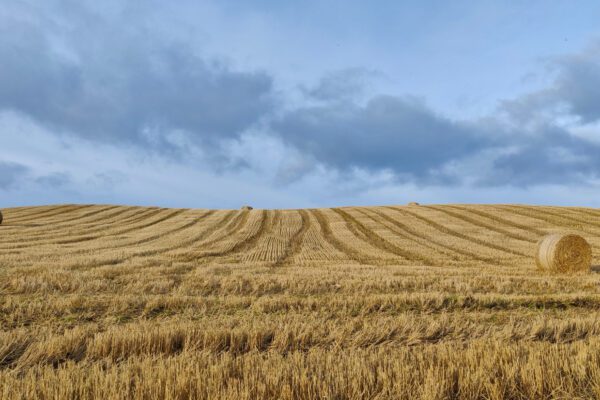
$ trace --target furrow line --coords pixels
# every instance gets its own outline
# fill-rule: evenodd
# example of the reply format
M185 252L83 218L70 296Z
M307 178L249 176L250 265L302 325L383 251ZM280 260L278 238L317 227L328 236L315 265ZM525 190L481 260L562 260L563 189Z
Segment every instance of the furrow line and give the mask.
M250 211L240 211L233 220L230 221L224 228L224 233L202 244L204 246L209 246L218 242L225 237L234 235L239 231L246 225L250 215Z
M543 211L530 207L524 207L517 208L509 206L496 206L499 208L514 214L524 216L546 222L553 226L567 227L573 229L590 231L589 226L600 227L600 224L594 223L590 221L581 220L576 218Z
M463 260L456 255L456 253L449 253L438 248L427 240L421 240L417 239L406 231L398 228L398 225L392 224L395 226L389 226L389 220L384 217L381 217L380 213L368 209L355 207L353 210L377 224L392 232L396 236L400 237L413 243L416 245L424 247L430 251L449 257L456 261ZM438 263L431 260L432 265L439 266ZM375 216L371 215L370 212L374 212ZM368 229L371 228L364 226ZM400 222L399 225L403 225Z
M510 254L522 257L528 257L527 255L518 251L500 246L462 233L455 230L451 229L432 220L431 219L410 211L396 207L386 207L409 215L418 219L443 233L469 241L481 245L481 246L493 249Z
M125 244L121 246L115 246L117 247L125 247L129 246L134 245L146 244L160 239L164 239L166 236L178 233L194 226L200 221L215 212L215 210L210 210L199 216L193 220L183 225L173 229L169 230L164 230L159 233L143 239L138 240L134 242ZM112 248L116 247L114 246Z
M120 256L117 262L113 259L109 259L105 261L99 261L92 267L95 268L102 267L106 265L113 265L117 263L119 264L137 257L142 257L146 258L150 256L154 256L168 253L174 250L186 247L195 241L204 239L217 230L226 222L233 217L234 213L229 211L223 218L193 237L186 240L177 242L175 246L164 247L141 250L138 250L131 253ZM191 223L187 224L191 226L195 225L216 212L218 210L209 210ZM71 252L74 254L88 253L90 249L81 249ZM64 268L76 268L80 269L80 263L75 263ZM96 250L108 249L112 250L115 246L105 246Z
M475 253L463 249L448 245L435 239L435 238L427 236L413 229L397 220L382 212L371 208L372 212L378 215L382 218L408 234L417 237L422 245L429 247L435 250L435 246L427 246L427 243L432 243L436 246L451 252L451 254L458 254L475 260L492 263L496 263L496 261L492 258L483 257ZM401 234L397 230L395 232ZM418 240L412 239L416 242Z
M152 207L150 208L146 208L144 212L143 216L141 211L137 216L132 216L123 221L118 221L121 225L126 222L128 225L132 225L138 222L143 221L156 215L165 210L165 209L160 208L156 207Z
M262 210L260 223L258 229L247 237L234 244L231 248L223 250L217 250L204 252L199 255L200 258L215 258L234 254L251 248L256 244L263 234L273 227L273 218L269 212L265 210Z
M26 216L32 212L32 210L41 212L43 210L47 211L55 208L57 206L33 206L11 207L3 208L4 213L14 218L20 218Z
M427 207L443 213L450 216L471 224L480 227L496 232L503 235L517 240L524 241L535 244L536 240L529 238L524 237L493 225L470 217L459 212L452 211L445 208L446 207L427 206Z
M210 236L225 224L227 224L236 214L232 211L224 215L222 219L209 226L204 230L188 239L177 243L177 245L172 247L138 251L126 257L125 260L140 256L144 256L145 257L163 254L189 246ZM216 213L216 210L210 210L198 218L191 226L197 225L197 223Z
M394 255L399 256L409 261L426 263L425 265L439 266L435 261L425 256L400 247L390 242L372 230L367 227L350 214L342 209L334 208L332 210L342 217L346 222L348 226L351 230L360 232L367 241L374 246Z
M570 207L567 209L577 214L585 214L582 216L591 216L596 218L600 218L600 211L592 209L579 207Z
M66 224L66 226L71 226L80 223L82 219L109 211L121 206L106 206L100 209L92 211L70 218L64 219L60 219L62 220L53 226L59 228L57 227L64 228ZM76 224L72 224L73 221Z
M178 246L165 250L143 252L143 256L168 253L177 250L181 250L188 246L193 245L197 246L200 245L204 247L217 243L226 237L231 236L243 229L247 222L249 217L250 211L240 211L236 213L232 211L226 214L222 220L212 226L189 240L181 242ZM195 260L201 257L201 249L196 249L182 253L174 253L173 257L182 261L190 261ZM223 230L215 237L203 243L203 240L208 239L220 230Z
M188 223L170 230L164 230L143 239L140 239L129 242L122 242L117 245L109 245L101 247L94 247L94 251L123 249L128 247L137 246L159 240L164 239L168 236L188 229L196 225L206 217L213 214L216 210L209 210ZM141 251L125 256L122 260L130 259L140 254L146 255L157 254L160 252L153 253L146 251ZM71 254L76 254L89 251L85 249L74 251ZM184 212L189 210L183 210Z
M597 232L592 231L591 227L598 227L600 224L593 223L575 218L548 212L524 206L519 209L508 206L498 206L502 209L517 215L525 216L531 218L551 224L553 226L566 227L574 230L586 232L592 235L597 235ZM595 250L599 248L599 247L590 242L591 247ZM520 211L522 210L528 210L526 211Z
M86 213L70 218L66 219L61 219L60 222L50 225L42 226L48 230L56 230L61 226L65 225L65 223L73 221L77 221L79 219L85 218L91 215L95 214L100 213L109 209L113 209L119 206L105 206L105 207ZM23 232L27 233L28 231L39 232L41 227L37 225L33 226L13 225L11 224L6 226L9 227L22 228L32 228L31 230L27 229L19 229L19 232Z
M301 226L299 230L293 235L290 242L287 246L285 250L283 255L273 264L274 267L278 267L283 266L289 264L292 259L300 252L304 238L306 233L310 227L310 219L308 213L304 210L298 210L301 217Z
M91 221L83 221L90 217L96 217L99 215L117 208L121 211L122 206L108 206L73 218L67 219L55 224L44 226L42 230L38 227L31 227L32 229L25 227L25 229L14 230L14 232L19 232L21 236L20 244L24 241L30 242L38 238L42 238L47 235L54 232L59 232L74 226L80 227L83 223L88 224L97 220L96 218L91 219ZM8 242L6 241L0 241L0 244ZM106 218L106 215L101 216ZM74 221L76 223L70 223Z
M527 207L527 209L539 213L553 217L561 218L567 220L576 222L581 225L590 225L595 228L600 228L600 222L595 221L595 220L585 216L581 216L581 217L570 214L563 213L566 211L573 214L573 210L569 208L549 207L542 209L535 207ZM553 209L555 212L548 211ZM595 217L598 218L598 216Z
M315 217L320 225L321 231L325 240L337 250L348 257L348 258L361 264L368 264L372 259L366 255L347 245L335 237L325 217L321 211L316 209L309 210Z
M90 207L93 205L74 205L70 204L70 205L57 206L51 210L45 210L41 212L33 214L29 214L19 219L14 221L10 221L11 225L14 222L20 223L27 222L41 218L45 219L51 217L53 217L71 212L80 209Z
M497 222L504 225L520 229L524 231L532 233L538 235L545 235L545 232L534 227L528 226L506 219L494 214L487 212L475 209L471 209L466 207L458 206L447 206L449 207L457 209L484 217Z
M140 225L136 225L129 228L116 231L110 235L120 235L128 233L149 227L160 223L170 219L181 213L186 210L177 210L165 216L159 218L153 221ZM102 235L98 235L82 237L77 238L68 240L63 240L55 243L59 244L80 243L94 240L100 238L106 237L106 234ZM145 220L154 216L158 214L163 211L161 208L150 215L142 218ZM133 225L133 223L141 221L137 219L129 225Z
M202 231L200 235L197 235L190 239L178 243L176 247L160 248L156 248L144 250L139 250L124 256L120 259L120 263L140 256L148 257L166 253L173 250L184 247L202 238L206 237L216 230L231 218L233 217L234 213L233 212L229 214L226 214L222 220L216 222L214 225L210 225L208 229ZM208 210L208 211L186 224L170 231L164 231L159 234L161 236L152 240L165 239L165 235L172 235L193 227L208 217L216 212L216 210ZM140 244L139 242L118 246L107 246L100 248L96 248L93 250L110 250L127 247ZM87 250L74 251L73 254L87 252ZM106 264L100 264L95 267L99 267ZM150 240L144 243L153 241Z
M113 229L117 224L121 225L125 223L138 221L156 213L155 209L149 209L141 208L125 219L119 220L113 220L114 217L129 211L135 211L135 208L126 208L125 210L117 212L111 216L111 220L106 224L99 227L95 224L93 229L83 228L68 232L63 234L52 236L52 240L47 237L37 238L33 240L29 240L13 246L0 248L0 250L8 250L25 249L47 244L57 244L56 239L68 238L81 238L83 234L87 235L98 232L104 232L102 236L106 235L108 230ZM8 244L6 241L4 245Z
M82 228L75 230L71 230L67 233L58 237L70 237L74 236L80 232L84 232L87 234L105 231L112 228L116 225L120 227L130 225L144 220L150 218L158 213L156 209L152 208L136 207L127 207L122 210L117 211L101 218L90 221L91 226L85 226ZM122 218L116 218L132 211L133 213Z
M35 218L39 216L43 216L47 214L50 214L58 210L62 210L66 208L72 208L75 204L63 204L65 205L60 205L45 207L40 207L32 206L34 207L29 207L21 213L11 218L10 222L17 222L28 221Z

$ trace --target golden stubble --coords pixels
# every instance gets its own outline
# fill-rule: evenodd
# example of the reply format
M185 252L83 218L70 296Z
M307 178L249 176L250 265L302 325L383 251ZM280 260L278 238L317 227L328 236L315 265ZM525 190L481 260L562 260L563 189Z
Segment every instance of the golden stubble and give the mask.
M0 228L0 398L211 399L419 399L460 398L471 399L600 398L600 282L594 268L587 274L550 274L537 271L534 259L537 241L546 234L577 231L591 244L594 265L600 264L600 211L593 209L499 205L405 206L291 210L204 210L131 207L61 205L3 210L4 220Z

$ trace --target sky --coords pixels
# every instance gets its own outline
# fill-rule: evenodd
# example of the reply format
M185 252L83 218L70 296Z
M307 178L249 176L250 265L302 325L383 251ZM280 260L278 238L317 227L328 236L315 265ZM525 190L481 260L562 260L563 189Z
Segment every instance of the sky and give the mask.
M600 4L596 1L409 1L307 0L300 2L265 0L98 1L4 0L0 3L0 207L68 203L147 205L200 208L237 208L246 204L259 208L288 208L420 203L513 203L600 206L600 24Z

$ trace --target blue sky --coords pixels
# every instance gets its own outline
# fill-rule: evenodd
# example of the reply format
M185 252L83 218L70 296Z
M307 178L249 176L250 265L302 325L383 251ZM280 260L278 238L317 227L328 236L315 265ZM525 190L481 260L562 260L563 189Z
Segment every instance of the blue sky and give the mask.
M110 203L185 207L236 208L243 204L272 209L359 204L444 203L520 203L600 206L600 28L600 4L596 2L538 1L403 1L306 1L300 2L238 1L3 1L0 10L0 206L63 203Z

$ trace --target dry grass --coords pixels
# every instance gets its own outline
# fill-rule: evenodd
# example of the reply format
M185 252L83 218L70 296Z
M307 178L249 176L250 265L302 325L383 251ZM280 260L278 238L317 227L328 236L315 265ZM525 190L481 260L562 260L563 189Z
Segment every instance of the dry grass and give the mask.
M0 398L223 399L437 399L441 398L494 399L600 398L600 276L596 274L553 275L537 272L534 257L537 241L546 234L577 230L589 241L594 255L593 264L600 264L600 211L595 209L515 206L461 206L377 207L307 210L196 210L131 207L63 205L5 210L0 233Z

